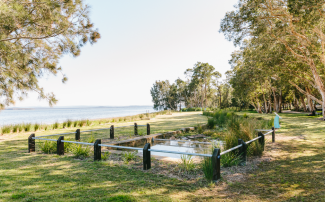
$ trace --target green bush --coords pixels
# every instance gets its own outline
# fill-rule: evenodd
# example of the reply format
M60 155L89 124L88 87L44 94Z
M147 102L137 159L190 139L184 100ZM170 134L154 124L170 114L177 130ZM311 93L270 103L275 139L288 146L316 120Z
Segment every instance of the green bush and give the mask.
M58 129L59 127L59 123L57 121L53 124L52 128L54 129Z
M216 124L214 123L216 122L214 118L208 118L208 128L213 129L214 129Z
M77 120L73 122L73 127L77 127L79 125L79 121Z
M45 141L40 143L40 148L43 152L48 154L52 153L56 153L57 151L57 143L54 141Z
M19 125L21 124L16 124L12 126L12 131L13 133L20 132L22 131L19 131L19 127L20 129Z
M248 115L245 113L244 112L243 118L248 118Z
M87 119L86 121L86 125L89 126L90 126L92 122L91 121Z

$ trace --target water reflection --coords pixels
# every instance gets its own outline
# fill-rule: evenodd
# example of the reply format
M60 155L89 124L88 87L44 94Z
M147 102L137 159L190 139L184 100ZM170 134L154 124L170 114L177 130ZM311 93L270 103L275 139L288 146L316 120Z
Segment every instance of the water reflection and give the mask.
M211 144L197 143L189 141L184 142L175 140L155 140L151 147L151 149L163 150L174 151L192 153L204 153L208 154L212 153L212 146ZM175 154L159 152L151 152L152 155L162 156L176 158L181 158L181 154ZM218 147L222 146L222 141L219 141L213 140L217 142L212 143L215 145L218 145Z

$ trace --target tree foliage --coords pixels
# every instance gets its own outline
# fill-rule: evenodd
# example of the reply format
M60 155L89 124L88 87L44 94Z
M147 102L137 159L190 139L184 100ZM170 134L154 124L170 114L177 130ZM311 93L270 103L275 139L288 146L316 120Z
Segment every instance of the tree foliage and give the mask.
M67 78L61 71L61 67L58 66L59 60L64 54L70 54L75 57L80 55L80 50L87 42L94 43L100 38L100 35L91 22L89 18L89 7L84 4L82 0L14 0L2 0L0 3L0 68L1 72L0 77L0 93L1 99L0 104L1 108L15 103L15 99L23 99L29 91L37 91L40 99L47 99L50 105L55 104L57 101L53 93L46 94L43 89L38 83L39 79L45 75L62 73L62 82L66 82Z

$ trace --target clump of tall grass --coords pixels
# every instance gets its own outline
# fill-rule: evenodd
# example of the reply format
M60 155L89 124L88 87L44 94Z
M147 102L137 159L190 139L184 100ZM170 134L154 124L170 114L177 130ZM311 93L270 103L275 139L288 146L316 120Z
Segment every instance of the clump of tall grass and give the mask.
M213 167L212 158L210 157L204 157L202 162L201 160L201 164L202 168L205 178L209 181L212 181L213 177Z
M23 130L26 132L30 132L32 129L32 124L30 123L25 123L27 124L23 124Z
M96 140L94 135L93 134L88 138L87 142L90 143L94 143L95 141Z
M37 123L35 123L34 126L34 131L37 131L41 129L41 125Z
M187 172L191 172L195 170L196 166L192 158L192 156L188 155L181 155L181 163L178 164L180 165L178 165L180 169Z
M107 151L106 152L101 154L101 158L102 160L106 160L110 157L111 153L112 152Z
M52 129L59 129L59 122L57 121L52 125Z
M73 124L73 123L69 118L66 123L67 123L67 127L70 128Z
M79 126L82 127L86 125L87 121L88 120L80 120L79 122Z
M87 119L86 122L86 126L89 126L93 123L91 121Z
M3 125L1 129L3 134L7 133L11 133L13 127L11 126L13 125L4 125L4 127Z
M73 123L73 127L77 127L79 125L79 121L77 120L76 119Z
M122 154L122 158L125 163L129 163L131 160L135 160L137 156L136 155L137 151L135 152L123 152Z
M83 146L79 144L74 144L72 147L72 152L75 156L75 157L79 158L83 158L91 156L90 155L90 149L91 151L90 147L86 146Z
M40 144L40 148L43 152L48 154L52 153L56 153L57 151L57 143L53 141L45 141L41 143Z

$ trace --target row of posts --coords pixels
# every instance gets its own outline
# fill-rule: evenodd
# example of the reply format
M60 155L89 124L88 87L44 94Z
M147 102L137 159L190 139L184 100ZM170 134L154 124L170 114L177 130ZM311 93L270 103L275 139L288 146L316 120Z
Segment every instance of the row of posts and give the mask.
M114 129L114 125L111 125L110 130L110 139L114 139L114 133L115 133ZM80 141L80 129L77 129L75 135L75 139L76 141ZM134 123L134 135L138 135L138 127L137 123ZM150 125L148 122L146 126L147 128L147 135L150 135Z
M215 148L212 155L213 177L213 181L217 181L217 180L221 179L221 169L220 158L221 160L220 150L219 148ZM151 168L151 154L149 150L150 148L150 143L146 143L143 149L143 170L147 170ZM247 150L248 146L242 139L238 139L238 145L242 145L239 149L240 161L240 165L246 165L247 157ZM101 160L101 146L98 145L101 144L101 139L97 139L94 144L94 161L97 161ZM64 140L64 136L60 136L57 141L57 154L60 155L64 155L64 142L61 141ZM29 153L35 151L35 139L32 138L35 137L35 134L31 134L28 139L28 149ZM259 144L262 146L263 151L264 151L265 143L265 136L261 133L263 132L258 132L258 137L262 137L258 139ZM272 142L275 142L275 130L273 126L272 129ZM113 125L113 129L114 131L114 127ZM149 125L149 129L150 131L150 127ZM136 129L136 124L135 127Z

